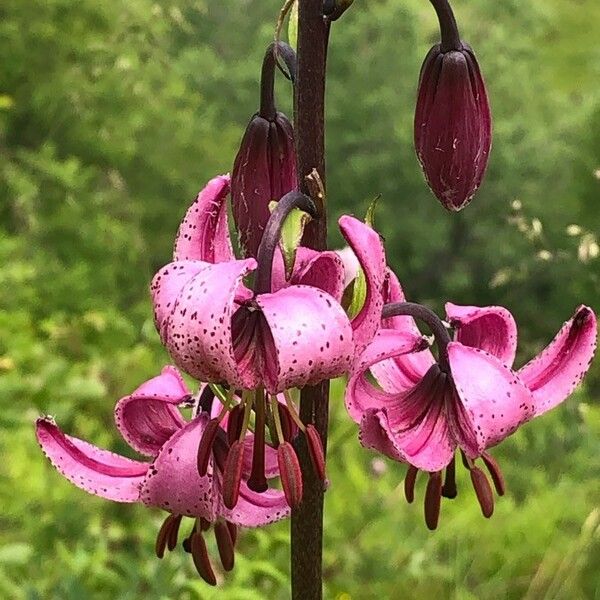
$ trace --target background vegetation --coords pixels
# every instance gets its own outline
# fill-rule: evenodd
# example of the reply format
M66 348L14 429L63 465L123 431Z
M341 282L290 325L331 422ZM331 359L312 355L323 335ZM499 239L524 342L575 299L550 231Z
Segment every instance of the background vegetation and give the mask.
M35 445L32 422L39 413L52 413L67 430L117 451L126 451L111 422L114 401L154 374L167 359L153 330L147 288L153 270L167 261L176 227L189 202L208 178L230 168L244 126L256 107L260 55L270 38L278 0L3 0L0 12L0 488L0 597L13 599L253 599L289 597L287 523L243 534L235 570L215 592L198 580L188 556L179 550L160 561L153 556L153 540L163 515L140 506L110 504L75 489L50 468ZM388 255L411 297L441 309L444 301L505 304L520 321L520 361L542 347L581 301L599 307L600 157L600 4L595 0L455 1L463 36L476 48L489 88L495 121L494 146L487 178L471 207L456 217L445 213L426 189L411 146L415 85L422 58L438 36L432 9L424 0L359 1L335 28L331 48L328 112L329 201L333 217L345 210L361 214L375 194L383 194L377 225L387 239ZM327 598L496 599L600 599L600 370L597 360L587 384L566 405L515 435L497 451L510 488L491 521L483 520L466 481L458 500L444 505L440 529L433 535L424 528L421 505L406 506L401 495L402 469L361 449L341 403L340 385L333 396L325 552ZM282 104L289 109L288 90L281 84ZM332 242L340 243L332 222Z

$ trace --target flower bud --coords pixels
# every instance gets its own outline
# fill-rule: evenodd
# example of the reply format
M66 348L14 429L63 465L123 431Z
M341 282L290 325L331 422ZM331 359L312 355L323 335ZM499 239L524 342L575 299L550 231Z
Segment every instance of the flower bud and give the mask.
M456 23L447 2L435 2L445 7L446 11L438 10L442 32L442 42L431 49L426 57L421 70L414 126L415 148L428 184L445 208L452 211L458 211L468 204L481 182L487 165L491 143L491 114L484 82L475 56L471 48L459 39Z
M297 187L295 143L292 125L284 114L276 110L274 99L274 73L276 64L275 47L273 43L267 50L263 64L261 83L261 104L259 112L253 116L246 130L234 163L231 182L232 208L241 248L245 255L256 257L264 229L270 215L269 203L280 198ZM295 77L295 55L292 49L283 42L279 42L278 53L287 65L291 78Z

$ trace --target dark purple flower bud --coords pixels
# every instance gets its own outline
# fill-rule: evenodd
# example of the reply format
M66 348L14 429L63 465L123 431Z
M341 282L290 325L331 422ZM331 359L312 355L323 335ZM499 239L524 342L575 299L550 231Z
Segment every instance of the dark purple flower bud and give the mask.
M283 195L297 188L296 161L294 135L291 123L283 113L277 111L274 102L274 78L277 59L275 52L275 44L271 44L267 50L263 63L261 82L261 103L259 112L253 116L246 130L234 163L231 184L232 208L241 248L245 255L256 257L264 229L270 215L269 205L272 200L278 201ZM291 79L295 78L295 52L286 44L279 41L277 54L285 62Z
M426 57L421 70L414 126L415 145L417 154L429 186L447 210L458 211L468 204L480 184L487 166L491 144L491 114L484 82L476 58L470 46L460 40L456 22L447 0L431 0L439 17L442 41L431 49Z

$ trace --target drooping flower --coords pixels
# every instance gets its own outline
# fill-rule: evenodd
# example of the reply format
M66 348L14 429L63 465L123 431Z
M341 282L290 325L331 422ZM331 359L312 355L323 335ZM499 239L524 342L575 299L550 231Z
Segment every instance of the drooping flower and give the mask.
M36 425L36 435L41 448L57 470L78 487L92 494L118 502L139 502L163 509L170 513L157 535L156 552L161 559L166 548L173 550L177 544L179 530L183 517L193 518L194 523L190 533L183 543L184 549L191 553L199 573L208 583L215 584L216 578L207 553L203 532L213 527L223 568L230 571L233 566L237 526L258 527L289 516L289 508L282 492L274 489L260 495L247 487L249 473L248 460L242 470L239 497L235 509L229 509L223 504L222 497L224 461L230 444L225 429L218 430L212 454L208 457L206 474L201 477L198 473L196 461L197 445L209 422L210 414L204 410L187 423L177 408L181 405L189 405L192 395L175 367L166 366L160 375L144 383L130 395L120 400L115 407L116 425L123 437L135 451L150 458L148 462L133 460L96 447L87 442L64 434L50 417L39 418ZM267 457L267 477L278 477L276 457L271 454ZM206 387L203 400L211 400ZM253 443L248 439L246 445Z
M271 201L277 201L287 193L295 189L297 185L295 146L293 128L286 115L276 109L274 98L274 81L275 69L278 57L283 57L292 80L295 76L295 53L286 43L279 42L269 46L265 54L262 68L260 109L251 119L243 136L239 150L234 162L231 185L232 201L232 211L239 237L240 245L246 256L256 257L264 229L270 216L269 205Z
M455 470L455 452L459 450L472 482L484 516L491 516L494 505L492 489L485 474L474 462L480 457L488 470L498 494L504 494L504 482L498 465L487 451L511 434L521 425L553 408L569 396L589 368L596 346L596 317L590 308L581 305L543 352L517 371L512 368L516 346L516 326L512 316L505 308L446 305L447 319L455 330L455 337L452 341L442 321L426 307L405 302L400 286L392 274L387 291L394 301L383 309L383 327L356 364L347 389L346 406L351 416L360 426L361 443L409 466L405 486L407 500L412 503L416 476L419 470L429 473L425 504L425 519L429 528L434 529L438 522L441 497L456 497ZM413 317L424 320L434 335L438 349L438 360L428 350L416 353L407 351L407 336L418 336Z
M432 47L426 57L421 69L414 123L414 135L416 152L429 186L446 209L457 212L467 205L480 185L487 166L491 144L491 115L486 89L475 54L469 45L460 40L455 19L447 0L431 0L439 16L442 42Z
M298 247L291 276L287 279L278 247L281 228L287 214L296 206L317 216L311 200L297 192L288 193L278 203L267 224L256 259L236 260L229 241L225 200L228 188L228 177L218 177L211 181L188 211L180 227L174 251L174 261L161 269L154 278L152 286L156 325L162 340L177 365L198 380L227 385L230 389L243 390L242 401L255 414L255 441L252 473L248 483L255 492L265 490L264 463L265 428L270 405L268 396L338 376L346 372L355 356L361 353L378 329L383 301L381 292L385 275L385 260L382 243L376 232L355 218L345 216L340 219L340 228L359 261L365 280L365 299L360 310L350 319L340 305L345 279L344 265L336 252L318 252ZM283 475L297 472L286 437L275 436L284 486L289 500L300 500L298 481ZM320 471L320 442L312 429L302 430L315 454L315 467ZM234 452L226 470L234 474L240 459ZM209 450L212 437L206 434L199 450L200 456ZM253 291L245 285L244 278L255 272ZM287 393L287 407L293 419L296 415L294 404ZM274 403L274 418L281 417L280 403ZM235 505L236 494L227 494L229 506ZM242 430L249 424L246 418Z

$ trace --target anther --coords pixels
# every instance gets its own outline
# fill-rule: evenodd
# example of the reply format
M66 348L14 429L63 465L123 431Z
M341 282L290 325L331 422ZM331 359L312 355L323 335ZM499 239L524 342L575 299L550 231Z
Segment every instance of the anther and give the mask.
M231 571L234 566L234 543L231 537L230 531L226 523L222 521L216 521L214 528L214 532L218 550L221 562L225 571Z
M231 445L239 438L241 433L244 419L244 405L238 404L229 413L227 425L227 435L228 443Z
M321 481L325 481L325 455L321 438L314 425L310 424L306 426L305 433L310 457L315 471Z
M194 564L201 578L208 584L216 587L217 581L209 559L207 548L203 537L200 532L195 532L192 536L190 546Z
M297 508L300 504L302 500L303 490L303 485L301 468L295 451L292 445L288 442L284 442L278 446L277 452L278 463L281 481L285 497L290 507Z
M167 538L167 547L171 552L176 548L178 539L178 535L181 522L182 518L182 515L173 515L173 519Z
M482 455L482 459L486 467L489 472L495 487L496 491L499 496L503 496L506 490L504 478L500 468L496 460L488 453L485 453Z
M169 537L171 529L174 523L175 515L170 514L165 520L161 526L157 535L155 546L155 551L156 555L159 559L163 558Z
M293 418L289 410L286 405L279 404L278 408L284 441L291 441L293 436L294 436L295 426Z
M242 472L244 452L244 442L237 440L230 448L228 453L223 472L223 501L225 506L230 509L234 508L238 500Z
M406 500L410 505L414 500L414 492L417 475L419 470L415 467L413 465L409 465L405 478L404 483L404 491Z
M473 467L470 471L471 480L483 515L487 518L492 516L494 509L494 499L492 490L488 480L483 471L477 467Z
M229 521L226 521L226 525L229 530L230 536L232 540L233 545L235 546L237 539L238 527L233 523Z
M256 492L261 493L267 490L268 486L265 474L265 405L264 390L257 390L254 404L255 416L255 425L252 464L252 469L247 484L250 489Z
M441 504L442 482L442 477L441 472L430 473L426 491L424 509L426 526L431 530L435 530L438 524Z
M442 496L449 499L453 499L457 497L456 477L456 473L455 460L454 456L446 469L444 483L442 489Z
M210 459L214 441L218 431L220 422L218 418L213 418L208 423L204 431L198 447L197 460L197 467L199 475L203 477L207 474L209 459Z

